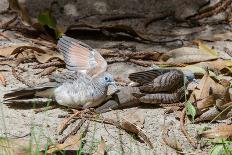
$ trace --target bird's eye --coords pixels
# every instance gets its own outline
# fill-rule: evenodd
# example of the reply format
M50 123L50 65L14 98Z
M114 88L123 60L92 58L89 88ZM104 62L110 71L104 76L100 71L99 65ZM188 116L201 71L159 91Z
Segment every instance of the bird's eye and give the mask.
M110 79L107 77L105 77L105 81L108 81Z

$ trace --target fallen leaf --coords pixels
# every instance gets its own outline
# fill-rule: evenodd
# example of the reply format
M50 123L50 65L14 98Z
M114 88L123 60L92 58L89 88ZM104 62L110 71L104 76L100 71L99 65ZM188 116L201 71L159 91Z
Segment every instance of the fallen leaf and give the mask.
M173 122L171 125L171 123L163 127L162 136L162 138L165 143L165 144L174 149L180 151L182 151L182 149L181 145L177 139L175 134L172 129L171 131L170 129L168 128L173 126Z
M226 31L228 32L218 34L214 34L209 36L202 36L198 39L204 40L211 41L220 41L231 40L232 36L232 33L230 31Z
M198 109L200 110L203 109L210 107L216 104L215 96L213 95L211 95L201 100L196 102L197 108Z
M96 152L95 152L91 155L104 155L106 151L105 149L106 143L105 145L105 141L101 136L101 140L100 144L99 144L97 149Z
M210 76L208 71L207 71L201 80L199 84L196 89L195 89L191 95L190 100L190 101L195 102L195 99L198 100L204 99L208 97L211 94L215 94L221 96L225 97L224 96L226 95L226 89L228 89L219 84L214 81Z
M143 128L144 122L145 122L145 118L143 114L141 112L137 111L135 112L130 112L126 114L126 118L125 116L124 119L129 121L131 123L139 127L139 128Z
M10 57L8 56L12 55L13 51L17 48L23 45L18 45L16 46L11 46L3 48L0 49L0 56L6 57Z
M4 75L1 73L0 74L0 80L3 86L6 86L7 84L7 82Z
M165 58L164 61L166 61L170 63L172 62L172 63L176 62L174 63L193 63L200 62L204 61L211 60L215 59L215 56L213 56L201 51L200 49L191 47L182 47L170 51L166 54L165 54L161 57Z
M206 138L230 138L232 137L232 125L221 125L217 127L216 128L204 131L201 134L200 132L200 136L202 136Z
M184 67L180 67L177 69L185 70L189 70L193 73L195 74L193 75L204 75L206 72L206 70L202 67L195 65L189 65ZM215 77L216 76L214 72L210 71L209 72L210 76Z
M220 71L225 68L231 66L230 63L231 62L227 60L217 59L217 60L205 62L201 62L196 64L194 64L194 66L198 66L201 67L205 69L207 69L207 68L214 71Z
M201 52L208 54L215 58L218 58L218 53L213 49L204 44L200 41L198 40L194 40L193 42L198 45L198 49L199 48Z
M66 143L61 144L57 144L53 146L50 146L47 151L48 154L51 154L57 151L60 151L71 147L72 148L76 150L76 149L80 148L81 144L81 142L82 134L78 134L76 135L72 135L64 142Z

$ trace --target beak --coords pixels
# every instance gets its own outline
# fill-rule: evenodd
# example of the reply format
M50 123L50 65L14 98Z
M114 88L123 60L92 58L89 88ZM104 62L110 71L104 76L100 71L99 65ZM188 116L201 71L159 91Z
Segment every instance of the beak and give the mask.
M115 82L110 82L110 86L111 85L117 90L118 90L117 86Z

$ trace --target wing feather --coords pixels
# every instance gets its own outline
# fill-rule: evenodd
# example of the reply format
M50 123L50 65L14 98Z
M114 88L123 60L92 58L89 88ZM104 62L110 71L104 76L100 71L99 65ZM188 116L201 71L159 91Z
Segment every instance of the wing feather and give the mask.
M72 71L79 71L84 72L88 74L92 77L97 75L101 73L106 71L107 66L107 62L105 60L100 54L100 53L92 48L86 44L78 40L65 36L63 36L58 42L57 47L64 57L64 60L68 69Z

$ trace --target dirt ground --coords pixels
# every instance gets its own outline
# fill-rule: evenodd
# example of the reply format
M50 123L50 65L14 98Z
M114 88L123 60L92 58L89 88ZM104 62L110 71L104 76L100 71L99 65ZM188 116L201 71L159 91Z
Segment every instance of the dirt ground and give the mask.
M107 125L103 123L90 122L83 151L90 154L95 151L102 137L103 137L106 142L106 147L107 153L111 155L118 154L178 154L176 151L165 144L162 138L162 133L164 130L164 126L168 126L171 131L171 136L175 136L180 143L183 149L182 153L187 154L207 154L212 147L213 146L206 146L202 149L194 149L189 143L186 138L180 130L179 113L164 114L165 108L153 105L143 106L142 106L119 110L115 110L101 114L107 118L114 118L123 117L130 113L135 113L144 116L145 120L143 129L150 139L154 146L154 149L150 149L143 141L136 139L133 135L126 132L111 125ZM33 107L20 105L12 107L2 104L0 104L1 113L0 116L0 137L6 137L12 138L23 137L19 139L25 140L32 139L43 146L47 144L55 143L70 132L78 123L80 120L75 121L66 129L62 135L58 135L57 128L64 118L59 118L58 115L63 115L68 113L66 110L58 108L39 113L35 113ZM154 50L164 52L180 45L177 43L172 43L164 45L151 45L130 41L122 41L92 40L86 39L85 42L96 48L122 43L129 45L135 45L138 50ZM120 63L122 62L109 64L108 71L114 75L114 77L120 77L127 80L128 74L134 72L149 69L129 63ZM1 65L0 68L2 74L6 77L7 83L7 87L0 86L0 90L1 96L10 89L17 88L27 87L27 86L18 81L12 74L11 68L6 65ZM24 37L18 37L18 32L12 31L3 32L12 38L10 42L3 37L0 37L0 48L18 45L31 45L35 44L29 39L25 39ZM22 74L30 83L38 84L48 80L49 78L34 74L41 71L41 69L32 69L31 65L35 63L27 62L19 65L27 71ZM190 44L190 40L204 35L231 30L229 26L221 24L222 25L204 26L202 32L183 39L186 46ZM222 51L226 48L232 51L232 46L231 41L222 41L208 42L208 45L212 46L216 49ZM186 126L192 137L197 137L197 129L205 125L204 123L196 124L192 124L189 120ZM7 1L1 1L0 5L2 10L7 7ZM83 126L79 132L83 131L88 122L85 122ZM186 29L183 28L182 30L178 29L180 33L185 33ZM226 120L210 125L215 126L219 123L228 121ZM224 53L219 53L223 56L227 55ZM2 19L7 18L8 17L2 17Z

